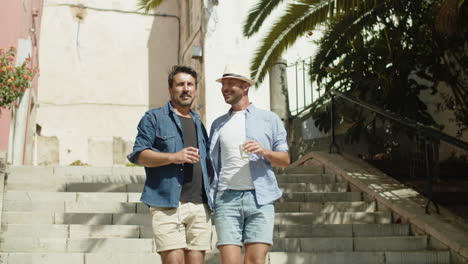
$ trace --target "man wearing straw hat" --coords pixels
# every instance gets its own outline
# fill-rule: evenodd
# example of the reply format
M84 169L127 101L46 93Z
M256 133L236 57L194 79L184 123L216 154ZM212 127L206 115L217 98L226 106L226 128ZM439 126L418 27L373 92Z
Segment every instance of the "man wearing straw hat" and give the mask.
M210 151L214 172L210 193L214 202L214 220L218 237L217 246L221 255L222 264L241 263L241 246L245 247L244 263L264 263L266 255L273 243L274 211L274 202L281 197L282 193L278 186L272 166L285 167L289 165L289 158L286 131L279 117L272 112L257 108L250 102L248 94L250 88L255 82L249 78L250 72L245 65L228 64L225 69L223 77L216 81L222 83L221 91L226 103L231 105L229 112L215 120L212 125L210 135Z

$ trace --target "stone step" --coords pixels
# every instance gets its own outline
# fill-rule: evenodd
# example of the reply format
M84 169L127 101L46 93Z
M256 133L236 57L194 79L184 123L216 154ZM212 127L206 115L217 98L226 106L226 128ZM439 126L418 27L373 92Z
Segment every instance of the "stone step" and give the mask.
M85 174L57 175L53 175L37 177L28 174L8 175L6 181L6 185L18 185L19 183L36 184L42 184L46 186L51 185L65 185L75 183L105 183L109 184L113 183L128 184L140 183L141 184L145 183L146 177L145 175L131 175L119 174L115 175L111 174L110 175L106 174L102 175L98 174L94 175L94 174L89 175ZM279 183L332 183L336 182L336 178L334 175L324 174L280 174L276 176Z
M91 253L95 252L104 253L120 252L125 253L154 253L155 251L153 239L111 238L58 238L27 238L9 237L0 242L0 250L3 252L23 252L38 253L42 252L53 253L63 252L76 253Z
M447 251L426 251L400 252L328 252L306 253L274 252L270 252L268 255L268 264L320 264L324 263L329 264L348 264L352 263L367 264L401 264L405 263L410 264L446 264L450 263L450 253Z
M283 193L298 192L311 192L315 193L338 192L347 192L347 183L279 183L279 186Z
M34 183L28 182L8 182L4 189L7 191L32 191L55 192L142 192L144 185L139 183L133 184L103 183L60 183L43 181ZM283 192L347 192L347 184L345 183L289 183L280 183L279 185Z
M145 175L83 175L79 174L65 175L53 175L38 177L27 175L19 174L21 175L8 175L6 181L6 185L18 185L19 183L38 184L44 184L45 186L53 184L54 185L65 185L75 183L115 183L132 184L137 183L141 184L145 183L146 177Z
M149 214L134 214L130 213L124 214L118 214L104 213L100 214L92 213L65 213L43 212L4 212L2 215L2 224L63 224L108 225L142 225L151 226L151 218Z
M107 193L103 192L47 192L25 191L7 191L4 195L4 201L43 201L41 202L49 201L55 201L78 202L93 202L91 201L100 202L104 201L121 202L139 202L141 193L131 193L123 192L119 193L115 192L111 192Z
M113 192L47 192L25 191L7 191L4 195L4 201L16 201L20 202L25 201L54 201L77 202L89 202L93 201L97 202L101 201L124 202L139 202L140 200L141 193ZM358 192L337 192L321 193L299 192L292 193L284 193L278 202L325 202L340 201L353 202L362 200L362 193Z
M299 225L322 224L369 224L373 223L378 224L387 224L391 223L391 213L381 212L335 212L331 213L277 213L275 217L275 225Z
M347 264L351 263L368 264L399 264L403 263L420 264L446 264L450 263L450 255L448 251L426 251L400 252L326 252L304 253L278 252L268 252L266 264ZM150 264L162 264L159 255L153 253L119 254L115 253L0 253L0 259L2 264L61 264L65 263L70 264L110 264L121 263ZM214 253L207 253L205 259L205 264L216 264L220 263L218 254Z
M2 232L1 237L4 238L16 237L49 238L152 238L153 236L151 226L134 225L78 225L56 224L30 225L26 224L10 224L2 226Z
M55 212L59 213L62 212L73 213L148 213L149 211L147 206L142 203L130 203L120 202L82 201L77 202L73 201L19 201L5 200L3 210L5 212Z
M28 224L6 224L2 226L1 238L18 237L59 238L153 238L152 226L134 225L78 225L56 224L30 225ZM348 224L336 225L330 224L326 225L322 224L316 224L312 225L276 225L274 229L274 238L296 238L319 237L378 237L405 236L409 236L409 225L393 224ZM213 225L213 233L215 229Z
M366 202L362 201L352 202L284 202L280 201L275 204L275 209L276 213L287 212L311 212L318 213L347 212L376 212L376 202Z
M42 212L4 212L2 215L2 224L74 224L97 225L142 225L151 226L151 218L149 214L136 214L132 213L120 214L115 214L105 213L101 214L89 213L64 213ZM382 212L334 212L332 213L277 213L275 217L275 224L286 225L323 224L368 224L372 223L381 224L386 224L391 223L391 214Z
M7 174L10 176L16 176L39 177L41 178L45 176L59 176L64 177L80 175L80 176L87 175L95 175L100 176L107 175L120 176L145 175L144 168L138 166L132 167L116 166L110 167L106 167L72 166L7 166Z
M140 253L131 254L105 253L24 253L20 252L18 253L0 253L0 259L2 260L1 264L61 264L65 263L70 264L120 264L126 263L143 264L162 264L161 259L158 254L152 253L148 253L144 254ZM213 254L207 254L206 259L212 259L217 261L218 256ZM205 262L212 264L219 262Z
M290 174L320 174L325 173L325 170L323 166L315 166L311 167L297 167L293 168L289 167L282 170L281 169L281 173Z
M323 202L338 201L342 201L353 202L362 200L362 192L335 192L321 193L299 192L295 192L293 193L283 193L283 196L277 202Z
M275 234L279 237L293 237L297 238L306 237L361 237L404 236L410 235L410 226L407 224L309 224L305 225L275 225Z
M147 253L156 252L152 238L49 238L27 237L3 237L0 243L0 250L3 252L29 252L34 253L45 252L96 253L100 252L143 253ZM286 238L274 239L274 244L270 251L273 252L300 252L349 251L411 251L424 250L427 246L427 236L401 236L399 237L328 237L306 238Z
M29 165L22 166L18 166L8 166L6 172L10 175L25 175L41 177L51 175L63 176L82 175L144 175L145 173L144 167L138 166L114 166L108 167L86 166L27 166ZM301 167L281 169L276 172L276 174L323 174L325 171L323 166L317 166L313 167Z
M5 189L7 191L37 191L60 192L142 192L144 184L140 183L129 184L121 183L86 183L82 182L74 183L59 182L52 180L51 181L41 182L7 182Z
M301 238L282 238L275 241L271 249L271 252L309 252L332 251L408 251L423 250L427 248L427 236L401 236L399 237L335 237Z
M26 201L4 200L3 212L47 212L86 213L149 213L148 206L140 202L136 203L107 202L81 201L77 202L71 201ZM275 211L278 212L361 212L374 212L376 208L375 202L366 202L360 201L358 202L279 202L275 204Z
M281 175L276 175L277 182L280 183L332 183L336 183L337 181L335 176L334 175L324 174L290 174L292 175L284 174L279 174Z

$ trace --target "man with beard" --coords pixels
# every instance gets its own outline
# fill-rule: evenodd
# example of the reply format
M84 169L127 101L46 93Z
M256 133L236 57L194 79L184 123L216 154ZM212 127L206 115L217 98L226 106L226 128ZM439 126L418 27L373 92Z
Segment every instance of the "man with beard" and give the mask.
M207 159L207 133L197 114L190 109L196 94L197 82L197 73L189 66L174 66L168 78L170 100L165 106L147 111L140 121L133 151L127 156L131 162L144 166L146 174L146 180L141 198L142 202L149 206L149 210L152 215L152 224L157 250L161 257L163 263L204 263L205 251L210 248L211 236L211 222L210 217L211 199L207 196L209 189Z
M216 119L212 125L210 135L210 153L214 170L211 192L214 203L214 220L218 239L217 246L220 251L222 264L241 264L241 246L245 247L244 264L264 263L266 255L273 243L274 213L274 203L282 194L278 186L272 166L285 167L289 165L289 158L286 132L281 121L277 115L272 112L257 108L250 102L248 94L250 86L255 82L249 78L250 73L246 65L227 65L223 77L217 80L222 83L221 91L225 101L231 108L228 113Z

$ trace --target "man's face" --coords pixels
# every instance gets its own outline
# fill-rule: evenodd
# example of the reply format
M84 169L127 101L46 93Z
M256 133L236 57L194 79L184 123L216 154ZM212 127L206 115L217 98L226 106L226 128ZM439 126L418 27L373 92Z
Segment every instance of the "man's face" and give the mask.
M241 80L236 79L232 78L227 78L222 80L222 92L225 102L231 105L233 105L237 103L241 100L243 96L247 94L247 87L248 87L247 83Z
M195 97L196 91L196 83L194 78L190 74L186 73L177 73L174 77L172 87L169 89L171 100L175 105L186 107L191 105Z

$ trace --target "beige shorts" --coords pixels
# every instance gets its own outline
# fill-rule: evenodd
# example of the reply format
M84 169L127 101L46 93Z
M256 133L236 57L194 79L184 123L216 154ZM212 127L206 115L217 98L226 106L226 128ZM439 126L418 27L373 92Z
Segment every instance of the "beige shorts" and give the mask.
M211 249L211 233L212 227L210 214L211 212L206 204L197 204L186 202L180 202L178 208L172 208L150 207L150 212L152 215L152 225L156 248L158 252L175 249L202 250L200 251Z

